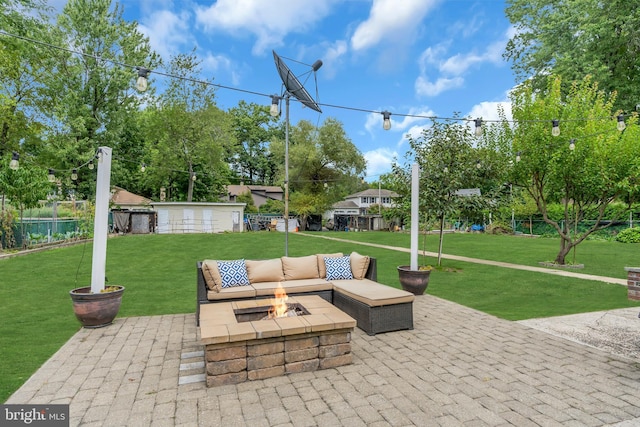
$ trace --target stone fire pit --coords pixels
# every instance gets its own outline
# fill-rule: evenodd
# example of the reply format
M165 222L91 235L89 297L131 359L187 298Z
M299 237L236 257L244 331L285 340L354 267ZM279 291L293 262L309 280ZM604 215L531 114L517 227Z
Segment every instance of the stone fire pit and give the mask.
M288 297L288 304L300 304L309 314L297 316L263 320L240 321L236 315L260 307L270 306L270 299L214 303L203 305L200 312L200 340L205 346L205 354L207 386L214 386L239 383L249 380L258 380L288 374L336 367L352 363L351 346L351 334L356 324L355 320L319 296Z

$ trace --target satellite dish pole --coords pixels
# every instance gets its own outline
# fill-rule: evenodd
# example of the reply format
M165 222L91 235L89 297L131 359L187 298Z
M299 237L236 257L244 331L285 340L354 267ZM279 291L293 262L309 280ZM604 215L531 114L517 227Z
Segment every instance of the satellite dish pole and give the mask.
M285 244L285 256L288 256L289 211L289 119L290 97L293 96L304 105L322 114L320 107L307 91L297 77L292 73L290 69L282 60L274 50L273 52L275 64L285 89L282 96L273 96L273 103L278 99L285 99L285 178L284 182L285 192L284 208ZM321 60L317 60L311 67L311 72L315 73L323 64Z

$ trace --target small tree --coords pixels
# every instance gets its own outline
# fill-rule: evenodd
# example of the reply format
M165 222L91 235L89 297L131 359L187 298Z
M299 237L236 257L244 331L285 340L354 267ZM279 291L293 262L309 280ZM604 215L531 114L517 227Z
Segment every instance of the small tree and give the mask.
M513 135L513 152L518 155L511 171L511 181L525 190L533 198L544 221L556 230L560 238L560 247L554 262L562 265L566 263L566 255L593 232L609 227L614 221L603 222L606 208L615 200L624 201L630 206L640 195L640 134L637 113L626 119L613 109L615 94L606 94L588 77L581 82L574 83L566 96L562 95L560 78L550 77L547 90L536 93L530 84L525 84L512 94L514 124ZM563 207L561 220L551 218L550 209L553 203L558 203ZM559 120L561 135L551 136L551 120ZM578 230L578 223L584 219L596 219L591 226L582 230ZM619 120L626 120L626 126L623 131L619 130Z
M11 202L12 205L18 208L20 214L21 232L23 247L27 246L26 245L23 215L25 209L33 208L38 206L38 202L46 197L47 191L50 185L47 178L47 174L43 169L33 166L21 166L17 170L13 170L8 167L9 163L8 156L3 162L2 168L0 170L0 193L5 195Z

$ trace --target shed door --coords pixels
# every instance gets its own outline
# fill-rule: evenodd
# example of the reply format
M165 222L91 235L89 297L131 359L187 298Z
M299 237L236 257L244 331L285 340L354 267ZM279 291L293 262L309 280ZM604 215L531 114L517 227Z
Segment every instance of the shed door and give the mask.
M165 234L170 233L169 212L167 209L158 209L157 214L158 212L158 233L161 234Z
M194 210L192 209L184 209L183 212L183 216L184 232L187 233L192 233L194 230L194 222L195 224L194 215Z
M206 233L210 233L213 232L213 217L212 210L206 209L202 211L202 226L203 230L202 231Z

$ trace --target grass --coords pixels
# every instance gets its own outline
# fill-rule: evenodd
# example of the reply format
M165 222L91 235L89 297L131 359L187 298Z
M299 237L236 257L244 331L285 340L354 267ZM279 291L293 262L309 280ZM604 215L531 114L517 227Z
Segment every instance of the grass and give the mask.
M85 244L0 260L0 315L3 319L0 326L0 401L4 401L80 328L73 314L69 290L90 284L92 243ZM108 241L107 274L108 284L120 284L126 287L119 317L158 315L195 312L196 261L206 259L262 259L282 256L284 252L284 236L280 233L255 232L242 234L136 235L113 238ZM627 299L625 286L448 260L444 259L443 266L457 268L458 272L432 271L428 293L510 320L516 320L619 308L640 305ZM362 246L359 241L409 248L408 234L382 233L314 233L310 234L353 240L348 242L339 242L291 233L289 237L289 257L340 251L346 253L355 251L378 258L378 281L399 288L396 266L409 264L409 254L377 247ZM475 234L445 235L444 253L537 266L537 262L553 259L559 242L554 239L530 239L518 237ZM636 246L610 242L585 242L578 247L578 262L586 264L581 272L616 277L627 277L623 267L639 264ZM437 236L428 236L426 250L436 252ZM436 260L430 257L427 262L434 265Z

